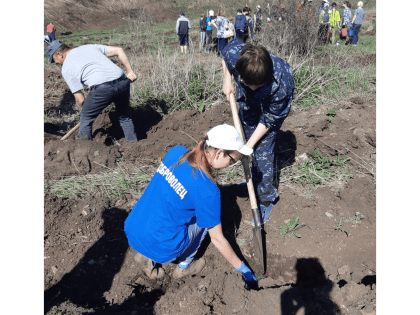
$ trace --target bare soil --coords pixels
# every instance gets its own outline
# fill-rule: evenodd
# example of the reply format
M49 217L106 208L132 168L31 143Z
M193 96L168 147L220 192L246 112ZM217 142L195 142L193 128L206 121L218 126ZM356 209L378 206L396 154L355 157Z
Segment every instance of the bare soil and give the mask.
M293 163L295 158L316 148L325 156L337 157L338 151L351 158L349 169L356 176L347 182L339 181L313 189L291 182L280 183L280 199L275 205L269 221L264 227L266 241L267 271L263 274L259 263L254 256L250 218L251 211L246 191L239 185L221 186L222 200L222 223L224 234L240 258L247 262L256 275L260 278L257 289L248 289L243 281L207 238L198 254L206 259L206 267L200 274L176 281L170 275L176 265L169 264L164 266L166 274L162 280L154 281L148 279L137 267L134 258L134 250L129 247L123 229L124 221L139 197L127 193L121 200L110 199L104 190L80 200L45 195L44 266L45 314L54 314L224 314L319 314L376 314L376 182L369 170L360 165L374 164L373 153L376 146L376 100L356 97L333 106L320 106L307 111L292 111L281 128L279 145L275 148L281 153L281 165L283 169ZM64 142L59 140L66 131L66 126L46 123L44 153L45 179L58 179L67 176L79 176L104 172L104 166L113 169L122 157L126 165L151 165L156 168L167 151L177 144L190 148L213 126L223 123L233 124L229 103L223 102L201 114L194 110L183 110L164 116L149 105L134 108L132 114L139 139L137 143L128 143L124 138L113 111L101 114L94 123L94 137L92 142L79 140L74 135ZM296 215L307 225L298 231L302 238L286 237L284 244L277 228ZM354 218L357 211L365 216L358 224L342 223L349 235L335 229L340 218ZM337 112L330 130L326 112L335 108ZM59 98L44 106L54 111L60 104ZM56 88L65 93L65 84L57 83Z

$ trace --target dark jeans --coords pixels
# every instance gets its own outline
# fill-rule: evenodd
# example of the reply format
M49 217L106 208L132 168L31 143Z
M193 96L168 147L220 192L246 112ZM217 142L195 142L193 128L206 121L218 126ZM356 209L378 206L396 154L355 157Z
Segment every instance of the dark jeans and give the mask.
M353 27L353 39L352 44L355 45L358 43L358 36L361 26L361 24L354 24Z
M129 113L130 108L129 104L130 90L130 82L124 75L118 79L100 84L91 88L91 90L83 105L80 117L80 124L79 139L86 135L92 138L92 127L94 119L101 113L101 111L113 102L115 103L116 110L120 124L123 130L125 136L128 141L138 141L133 123Z
M211 52L213 45L212 31L210 30L211 31L206 31L206 50L207 52Z
M218 50L219 52L223 50L227 42L228 41L224 38L218 38Z
M50 42L56 40L55 35L54 33L47 33L48 37L50 38Z
M245 33L242 29L242 31L238 29L235 29L236 37L242 41L244 41L244 37Z
M319 25L318 34L318 40L321 46L322 45L326 45L328 42L328 38L329 24L321 24Z

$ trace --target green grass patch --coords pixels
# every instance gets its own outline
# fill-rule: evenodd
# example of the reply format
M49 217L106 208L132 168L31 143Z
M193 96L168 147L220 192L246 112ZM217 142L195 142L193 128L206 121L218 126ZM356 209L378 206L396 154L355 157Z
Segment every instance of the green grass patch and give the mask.
M344 180L348 180L354 177L354 174L349 171L346 164L350 161L350 157L342 159L339 153L336 159L329 157L323 157L321 153L317 148L310 153L307 159L301 164L296 163L293 165L282 170L280 176L280 182L286 182L299 183L305 186L308 185L314 187L321 185L326 185L334 179Z
M60 180L47 180L44 184L44 193L48 193L60 197L64 197L72 199L82 199L89 195L93 194L98 191L102 191L110 198L120 200L124 194L130 193L136 195L140 195L150 181L155 170L155 166L143 166L138 168L134 168L129 172L120 166L117 170L95 175L88 175L68 178Z
M346 42L340 40L340 45L338 46L330 44L323 46L318 46L316 50L316 54L326 53L327 54L336 54L340 56L346 57L353 56L366 55L376 53L376 35L359 35L358 43L357 46L347 45L343 44Z

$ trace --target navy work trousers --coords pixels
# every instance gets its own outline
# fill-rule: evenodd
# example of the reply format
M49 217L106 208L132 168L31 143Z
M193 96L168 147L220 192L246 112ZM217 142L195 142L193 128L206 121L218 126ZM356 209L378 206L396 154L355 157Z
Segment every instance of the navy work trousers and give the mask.
M133 122L129 114L130 81L124 75L118 79L100 84L91 88L91 90L83 105L80 117L79 139L86 135L90 138L92 137L92 127L94 119L101 113L101 111L113 102L115 103L116 111L118 115L119 122L123 130L125 136L128 141L137 141L137 138Z
M254 187L259 203L266 203L268 202L273 203L278 196L279 172L277 165L277 159L274 152L274 148L278 133L278 130L268 130L266 134L260 139L254 147L254 150L252 156L252 164L251 171ZM242 122L243 128L247 142L251 137L257 126L249 126Z

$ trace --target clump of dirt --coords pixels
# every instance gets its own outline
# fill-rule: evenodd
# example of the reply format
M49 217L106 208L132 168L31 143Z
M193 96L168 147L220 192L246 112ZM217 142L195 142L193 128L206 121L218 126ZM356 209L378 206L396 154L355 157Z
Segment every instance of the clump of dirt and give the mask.
M293 111L282 126L276 150L280 153L280 167L284 168L292 164L296 156L319 149L325 157L351 157L348 168L356 177L349 181L339 180L312 190L297 183L285 182L279 188L280 197L264 229L267 255L266 274L254 254L250 217L251 211L246 188L240 185L221 186L223 232L238 256L248 264L259 279L258 288L248 288L240 277L206 237L197 256L206 258L206 267L200 274L177 280L171 277L175 264L164 265L166 274L163 279L152 281L141 272L134 260L134 250L129 247L124 232L124 222L138 198L126 193L120 200L110 199L104 190L80 200L75 200L46 195L44 213L44 281L46 314L83 314L92 312L106 314L258 314L292 314L305 307L305 312L316 314L339 312L346 314L368 314L376 311L376 204L375 181L372 169L366 166L376 145L376 101L356 97L333 106L322 106L306 111ZM45 177L57 179L65 175L95 174L104 170L100 164L112 169L121 158L129 165L156 165L171 147L181 144L191 149L213 126L224 123L233 124L229 104L225 101L202 113L195 110L185 110L163 115L149 106L141 106L133 110L132 116L139 139L137 143L127 143L113 111L101 114L93 125L93 141L78 140L76 135L65 141L59 140L60 126L45 124L45 147L44 151ZM299 222L307 225L298 231L302 238L286 237L284 244L277 228L295 216L299 216ZM337 112L330 127L327 112L334 108ZM343 217L343 227L350 235L335 229Z

